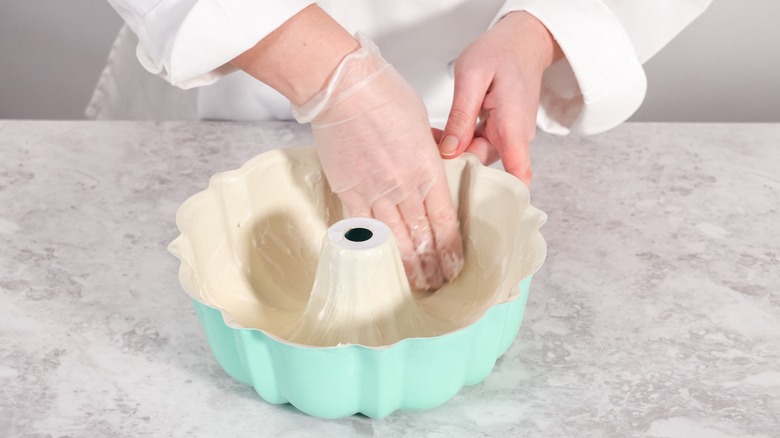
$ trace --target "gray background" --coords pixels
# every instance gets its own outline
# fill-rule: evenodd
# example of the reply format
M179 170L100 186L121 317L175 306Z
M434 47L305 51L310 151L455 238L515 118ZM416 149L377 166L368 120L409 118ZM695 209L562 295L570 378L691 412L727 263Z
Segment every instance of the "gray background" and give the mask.
M657 56L646 64L649 85L647 99L631 120L640 121L776 122L780 122L780 2L775 0L716 0L710 8ZM0 118L35 119L81 119L108 52L122 21L106 2L101 0L0 0Z

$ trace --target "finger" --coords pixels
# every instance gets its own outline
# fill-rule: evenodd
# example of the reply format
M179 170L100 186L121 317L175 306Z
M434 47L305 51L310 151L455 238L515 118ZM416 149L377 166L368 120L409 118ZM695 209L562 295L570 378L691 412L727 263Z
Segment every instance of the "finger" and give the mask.
M479 122L475 131L475 136L470 144L465 151L476 155L480 162L484 165L489 165L497 161L500 157L497 149L485 136L485 128L487 121L483 120Z
M499 154L496 148L484 137L475 137L464 152L467 152L476 155L480 162L484 165L489 165L495 162L499 159Z
M440 143L442 138L443 132L444 131L437 128L435 128L431 127L431 132L433 136L434 141L438 144Z
M338 197L344 207L344 211L348 217L372 217L371 209L370 207L359 194L353 191L338 193Z
M398 208L409 231L409 235L414 246L414 251L419 258L421 270L425 280L420 282L416 289L435 290L440 288L444 281L441 269L440 262L432 229L425 208L425 200L418 192L414 191L398 204Z
M442 176L432 186L425 200L425 205L428 219L432 230L439 262L444 280L449 282L455 279L462 269L464 262L462 240L457 212L454 207L446 179Z
M412 288L425 291L428 287L419 255L415 252L413 243L406 224L396 205L385 199L381 199L374 203L372 209L373 217L387 225L394 234L408 280Z
M477 70L466 67L461 68L456 64L453 102L439 147L441 155L446 158L451 158L460 154L471 143L477 119L485 96L493 78L482 74Z
M528 128L525 124L515 122L522 119L518 117L497 117L493 118L494 126L488 127L491 130L495 129L497 133L495 145L499 152L500 157L505 170L519 179L527 186L530 187L532 177L532 173L530 159L530 151L529 142L533 135L528 133Z

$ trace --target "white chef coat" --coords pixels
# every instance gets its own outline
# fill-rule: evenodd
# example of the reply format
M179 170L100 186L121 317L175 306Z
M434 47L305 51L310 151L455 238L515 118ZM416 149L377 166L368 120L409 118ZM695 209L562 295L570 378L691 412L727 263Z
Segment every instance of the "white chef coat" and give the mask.
M433 124L442 126L448 115L453 93L452 69L455 59L466 46L509 12L523 10L533 15L547 27L562 49L565 59L551 66L544 74L537 123L542 130L557 134L579 133L590 134L610 129L627 119L641 105L646 89L646 79L641 65L657 52L708 6L711 0L488 0L325 0L316 3L350 32L363 31L378 45L383 55L409 82L425 101ZM138 37L137 56L146 70L159 75L180 88L198 87L198 112L201 118L242 120L292 120L289 102L276 91L230 66L229 61L249 48L303 8L314 2L302 0L108 0ZM97 93L122 92L110 86L110 78L103 77ZM91 113L99 114L100 99L93 98ZM112 73L110 64L103 76Z

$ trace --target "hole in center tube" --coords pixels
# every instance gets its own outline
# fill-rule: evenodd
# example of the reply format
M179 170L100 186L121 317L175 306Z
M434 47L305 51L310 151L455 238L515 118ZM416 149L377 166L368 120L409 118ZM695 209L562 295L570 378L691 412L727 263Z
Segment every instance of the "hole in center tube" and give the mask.
M373 236L373 232L371 230L364 228L351 228L344 233L344 237L348 240L354 242L361 242L369 240Z

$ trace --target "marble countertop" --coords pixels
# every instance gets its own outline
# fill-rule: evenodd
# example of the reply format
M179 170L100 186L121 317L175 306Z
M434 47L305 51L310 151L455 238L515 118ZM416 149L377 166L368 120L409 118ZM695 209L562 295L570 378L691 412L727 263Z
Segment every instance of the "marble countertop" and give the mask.
M338 436L422 437L527 436L780 437L780 124L627 124L607 133L586 138L539 136L533 147L535 177L532 202L550 215L542 231L549 245L548 259L534 280L524 322L516 342L483 383L465 388L448 403L429 412L396 412L381 421L359 416L329 421L309 417L290 406L264 403L250 388L228 378L212 356L191 305L177 281L178 262L165 248L177 234L174 213L183 199L206 187L209 174L235 168L256 154L270 148L310 143L310 133L296 125L280 124L0 121L0 437L272 436L277 437Z

